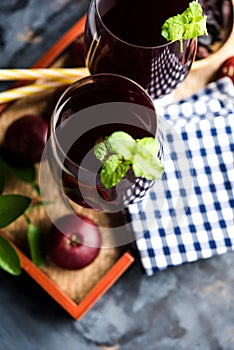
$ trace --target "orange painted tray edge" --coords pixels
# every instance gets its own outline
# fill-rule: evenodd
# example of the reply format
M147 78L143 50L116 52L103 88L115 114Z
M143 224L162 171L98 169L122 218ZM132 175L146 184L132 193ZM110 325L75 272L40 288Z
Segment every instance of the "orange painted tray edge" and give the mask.
M94 305L96 301L102 297L103 295L118 279L128 268L134 261L134 257L127 251L121 256L113 266L100 280L87 295L79 304L76 303L63 292L56 284L23 253L9 238L3 231L0 231L0 234L6 238L13 245L17 252L20 258L21 264L24 271L29 275L55 300L70 314L73 318L78 320L82 318L87 311Z
M86 19L86 13L82 18L77 21L74 26L64 34L55 44L55 45L50 48L33 66L35 68L44 68L49 67L58 56L71 44L72 44L77 37L81 35L84 31Z

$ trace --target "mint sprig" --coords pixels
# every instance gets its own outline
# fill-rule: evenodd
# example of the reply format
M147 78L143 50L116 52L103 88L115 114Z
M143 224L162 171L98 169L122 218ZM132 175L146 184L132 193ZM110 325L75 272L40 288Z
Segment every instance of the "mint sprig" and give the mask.
M103 165L102 168L100 176L102 182L107 189L111 188L117 184L126 174L131 164L128 160L124 160L122 156L118 154L114 154L109 156L109 157Z
M103 163L100 174L101 181L106 188L109 189L116 185L126 174L130 167L132 167L133 172L136 177L143 177L149 180L155 180L161 177L163 170L163 166L161 161L157 156L159 148L159 143L154 137L146 137L142 139L134 139L128 134L122 131L117 131L95 146L94 153L97 158Z
M201 6L197 1L192 1L187 9L181 14L171 17L165 21L162 27L162 31L161 33L164 38L169 41L173 42L179 40L181 44L182 49L182 45L183 39L187 40L195 38L202 35L208 35L206 26L206 22L207 16L203 15L203 11Z

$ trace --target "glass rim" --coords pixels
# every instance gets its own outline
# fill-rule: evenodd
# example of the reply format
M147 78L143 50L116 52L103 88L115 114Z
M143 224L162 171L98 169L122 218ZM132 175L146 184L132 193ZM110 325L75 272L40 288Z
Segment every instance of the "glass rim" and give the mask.
M70 158L68 156L63 149L57 138L56 133L56 125L59 116L58 111L61 102L66 94L70 91L77 87L82 86L88 81L93 78L106 77L110 77L117 78L126 82L128 82L142 92L150 103L157 119L157 115L155 106L153 101L151 97L147 91L139 84L133 80L129 78L119 74L111 73L98 73L96 74L92 74L82 78L69 85L59 98L56 104L52 113L50 124L50 130L51 134L50 139L53 144L54 142L59 149L58 151L62 153L64 161L66 159L68 162L78 169L82 170L82 171L91 173L93 172L81 166L75 162ZM63 168L66 172L72 176L75 176L65 166L63 163ZM52 149L52 153L56 152L56 156L58 156L57 151ZM157 123L156 125L156 135L157 133ZM60 159L57 160L60 162Z
M151 46L146 46L133 44L122 39L113 33L105 24L102 19L98 6L98 2L102 1L100 0L94 0L95 5L98 17L102 25L109 34L118 41L121 42L121 43L131 47L146 50L151 50L162 49L166 47L174 45L179 43L179 40L168 42L164 43L166 44ZM192 41L195 39L191 39L185 40L187 39L181 39L186 43L190 41ZM188 0L188 5L190 1ZM197 2L198 2L198 0L194 0Z

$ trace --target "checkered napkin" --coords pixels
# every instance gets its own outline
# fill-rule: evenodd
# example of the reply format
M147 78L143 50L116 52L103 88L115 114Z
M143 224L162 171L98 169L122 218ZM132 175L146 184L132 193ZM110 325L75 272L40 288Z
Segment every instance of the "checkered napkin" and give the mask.
M234 129L234 88L229 78L224 78L216 82L209 84L206 88L186 99L170 105L160 110L160 128L163 134L164 162L164 174L162 179L156 183L142 202L128 206L127 213L131 228L134 232L136 239L136 245L144 268L148 276L159 270L204 258L208 258L234 249Z

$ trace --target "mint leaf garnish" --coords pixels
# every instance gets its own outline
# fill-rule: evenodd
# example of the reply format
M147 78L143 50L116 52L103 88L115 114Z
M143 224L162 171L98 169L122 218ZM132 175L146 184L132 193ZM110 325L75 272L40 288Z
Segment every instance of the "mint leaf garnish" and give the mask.
M116 185L125 175L129 169L130 163L129 161L123 160L122 156L121 156L117 154L112 154L103 165L102 168L100 177L102 182L107 189L109 189Z
M163 167L161 161L157 156L159 149L159 144L157 140L152 137L147 137L135 140L128 134L121 131L116 131L104 140L105 148L102 143L96 146L94 152L96 156L99 160L103 160L105 158L105 161L101 168L100 177L103 184L108 189L116 185L126 174L131 166L136 177L140 177L142 176L149 180L159 179L163 171ZM106 158L107 152L109 157ZM106 157L103 157L104 152Z
M139 150L135 155L133 165L132 165L135 176L138 177L142 176L149 180L155 180L160 178L163 170L163 167L161 162L160 159L148 152L143 152L142 146L141 148L137 147Z
M132 165L135 176L138 177L142 176L149 180L155 180L160 178L163 170L163 166L161 160L156 156L159 150L159 144L157 140L153 138L146 137L138 141L137 139L135 152L133 161L133 165Z
M97 159L101 161L104 161L108 153L107 145L105 141L101 142L96 145L95 145L94 149L94 153Z
M159 143L156 139L149 137L144 137L144 138L137 140L137 144L142 146L143 147L144 147L155 156L158 153L159 149Z
M182 16L181 15L177 15L166 20L162 27L162 31L161 33L164 38L168 41L172 41L181 40L183 37L184 30L184 26L185 24Z
M131 160L132 154L134 153L135 141L130 135L125 132L120 131L116 131L108 137L108 141L107 141L112 152L119 154L125 159Z
M161 33L164 38L169 41L174 41L179 40L182 47L182 41L183 39L187 40L195 38L202 35L208 35L206 26L206 22L207 16L203 14L202 8L200 4L195 1L190 3L188 8L181 14L171 17L165 21L162 27L162 31Z

